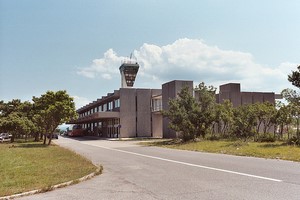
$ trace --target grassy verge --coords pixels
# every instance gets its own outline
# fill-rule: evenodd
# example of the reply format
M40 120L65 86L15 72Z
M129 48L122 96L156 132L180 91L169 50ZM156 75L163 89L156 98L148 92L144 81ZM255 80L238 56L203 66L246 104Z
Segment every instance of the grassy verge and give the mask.
M174 140L169 140L167 141L163 141L144 143L142 144L153 146L157 146L177 149L194 151L198 151L215 153L232 154L230 155L248 156L265 158L289 160L300 162L300 146L289 146L284 144L280 142L270 143L240 142L242 141L224 141L226 140L218 141L209 141L203 140L205 141L182 143L178 142Z
M96 167L88 160L75 153L61 147L55 145L45 146L40 143L18 143L14 144L0 144L0 197L3 196L15 194L36 189L48 188L53 185L72 180L77 179L95 171Z

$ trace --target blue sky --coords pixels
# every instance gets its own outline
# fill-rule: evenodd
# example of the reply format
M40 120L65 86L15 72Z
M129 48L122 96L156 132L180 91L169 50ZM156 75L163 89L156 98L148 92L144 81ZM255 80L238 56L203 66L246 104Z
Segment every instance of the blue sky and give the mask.
M243 91L267 91L279 93L282 89L293 86L286 80L288 74L300 64L300 1L295 0L151 0L24 0L0 0L0 100L6 101L16 98L23 100L31 100L33 96L38 96L49 90L65 90L75 98L76 106L79 107L104 95L120 87L120 77L118 69L122 61L132 53L141 66L136 80L135 87L149 88L160 88L162 83L176 79L185 79L194 80L196 84L203 81L207 84L217 86L224 83L233 82L241 82Z

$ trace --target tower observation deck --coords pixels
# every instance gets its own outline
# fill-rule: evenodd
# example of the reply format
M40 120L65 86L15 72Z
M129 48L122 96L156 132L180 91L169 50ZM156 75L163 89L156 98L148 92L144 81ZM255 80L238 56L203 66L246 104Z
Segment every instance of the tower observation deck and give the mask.
M124 88L133 87L137 73L139 69L139 65L136 61L130 60L128 61L124 61L119 68L121 75L121 88Z

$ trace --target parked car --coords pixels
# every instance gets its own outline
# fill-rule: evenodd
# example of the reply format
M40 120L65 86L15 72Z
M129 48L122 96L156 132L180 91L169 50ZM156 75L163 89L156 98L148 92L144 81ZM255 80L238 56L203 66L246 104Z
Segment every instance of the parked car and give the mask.
M1 133L0 136L0 142L9 141L11 139L12 135L8 133Z

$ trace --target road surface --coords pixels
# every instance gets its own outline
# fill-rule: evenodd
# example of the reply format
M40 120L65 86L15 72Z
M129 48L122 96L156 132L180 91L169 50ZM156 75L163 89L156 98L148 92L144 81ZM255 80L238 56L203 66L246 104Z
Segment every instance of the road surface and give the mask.
M89 159L94 163L103 165L104 169L103 174L92 179L81 183L52 191L21 198L20 199L74 200L78 199L133 200L155 200L200 199L225 200L240 199L251 200L255 199L266 200L275 200L279 199L296 200L300 200L300 163L287 161L244 157L207 153L178 150L154 147L147 147L136 145L137 141L128 141L90 140L82 138L65 138L61 137L54 142L62 146L73 150Z

